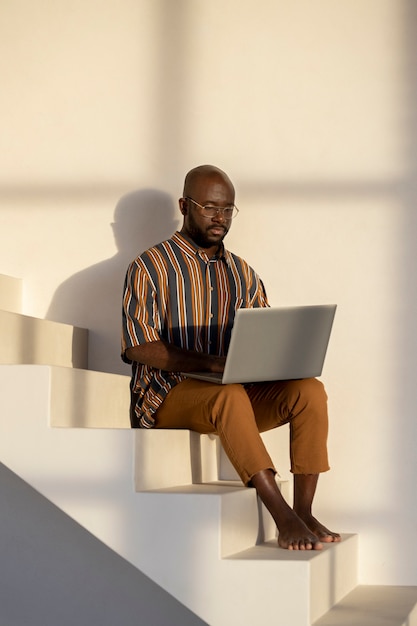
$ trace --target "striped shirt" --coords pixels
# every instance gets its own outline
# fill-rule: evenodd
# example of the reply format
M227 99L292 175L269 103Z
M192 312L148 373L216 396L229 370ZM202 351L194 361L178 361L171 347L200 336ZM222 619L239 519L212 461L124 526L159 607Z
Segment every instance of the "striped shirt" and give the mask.
M223 247L216 257L211 258L185 235L176 232L172 238L151 248L135 259L128 268L124 285L123 308L122 357L125 362L131 363L125 354L127 349L148 342L163 340L185 349L221 356L227 353L235 311L239 308L268 307L267 299L263 284L259 277L245 261ZM155 414L171 388L186 378L181 373L163 371L133 361L132 370L131 390L136 400L135 413L141 427L150 428L155 425Z

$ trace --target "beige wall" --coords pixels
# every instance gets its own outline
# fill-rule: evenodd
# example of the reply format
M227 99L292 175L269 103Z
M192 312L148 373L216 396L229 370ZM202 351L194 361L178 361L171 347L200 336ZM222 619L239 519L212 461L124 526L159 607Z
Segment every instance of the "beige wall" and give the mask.
M415 326L416 307L415 252L416 224L413 193L416 187L415 108L416 91L415 6L412 0L296 0L227 0L105 0L61 0L55 1L3 0L0 9L0 51L1 57L0 272L25 279L24 312L90 327L91 331L90 367L109 371L128 372L118 359L120 292L126 264L140 250L170 234L179 223L176 205L187 169L208 161L226 169L236 184L240 214L227 239L230 248L246 257L263 276L272 304L338 302L339 308L324 373L332 416L330 447L333 472L323 477L317 508L337 530L361 532L361 578L364 583L415 584L417 505L414 497L416 428L413 385L417 372ZM285 476L288 464L286 458L279 467Z

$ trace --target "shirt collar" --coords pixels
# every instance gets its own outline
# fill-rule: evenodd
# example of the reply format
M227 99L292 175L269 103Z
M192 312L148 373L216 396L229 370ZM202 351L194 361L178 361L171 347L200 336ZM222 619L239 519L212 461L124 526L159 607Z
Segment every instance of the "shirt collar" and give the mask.
M186 235L177 231L172 237L172 239L184 253L191 257L198 255L205 260L209 261L214 259L209 259L206 254L201 248L197 246L193 240ZM215 258L217 260L221 260L227 264L225 265L230 265L230 255L229 251L225 248L223 242L219 249L219 251Z

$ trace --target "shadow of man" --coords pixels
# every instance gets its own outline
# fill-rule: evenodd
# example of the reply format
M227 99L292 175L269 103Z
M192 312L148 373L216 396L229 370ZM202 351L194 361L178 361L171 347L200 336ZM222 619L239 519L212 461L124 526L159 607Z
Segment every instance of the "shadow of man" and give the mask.
M158 190L146 189L132 192L122 197L116 206L112 225L117 251L114 256L77 273L61 284L55 293L47 313L47 319L63 322L89 329L88 368L95 370L129 375L130 367L120 361L120 345L122 310L122 291L127 266L139 254L151 246L170 237L179 226L179 218L172 197Z

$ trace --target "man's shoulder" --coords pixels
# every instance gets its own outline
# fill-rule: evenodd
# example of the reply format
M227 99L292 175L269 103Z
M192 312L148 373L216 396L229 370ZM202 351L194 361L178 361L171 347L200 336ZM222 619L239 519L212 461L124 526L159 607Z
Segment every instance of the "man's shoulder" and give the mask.
M230 250L225 248L225 254L229 256L234 260L239 262L247 264L246 260L242 257L238 255Z
M253 271L249 263L242 257L229 250L225 250L225 254L228 258L228 260L232 262L235 266L243 268L247 270L249 270Z

